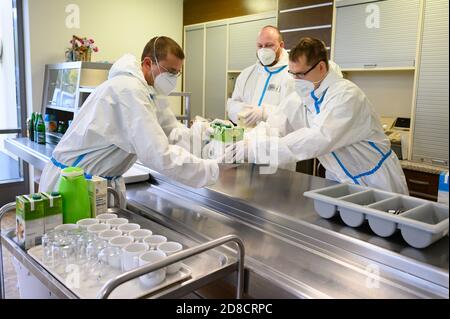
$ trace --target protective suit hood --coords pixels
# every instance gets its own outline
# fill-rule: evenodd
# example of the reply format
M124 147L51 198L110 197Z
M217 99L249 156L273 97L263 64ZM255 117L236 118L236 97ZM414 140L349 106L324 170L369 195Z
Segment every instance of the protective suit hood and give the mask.
M136 78L141 82L147 87L153 91L153 87L149 86L145 79L142 71L141 66L138 62L135 56L131 54L126 54L120 58L114 63L109 72L108 79L111 79L117 76L124 75L130 75Z

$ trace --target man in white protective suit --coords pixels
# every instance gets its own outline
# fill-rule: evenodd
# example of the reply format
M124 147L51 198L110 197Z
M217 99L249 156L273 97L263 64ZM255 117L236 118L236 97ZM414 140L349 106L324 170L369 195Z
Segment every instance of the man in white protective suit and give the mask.
M245 113L244 123L248 127L253 127L260 122L266 120L268 116L279 103L293 91L292 80L288 73L288 54L284 48L284 43L280 31L275 26L265 26L258 34L256 43L257 49L257 62L243 70L237 78L232 96L227 103L227 110L228 118L237 125L238 123L238 113Z
M220 172L217 161L200 159L178 145L169 144L168 136L174 132L177 140L182 133L188 139L203 139L201 135L207 131L208 122L202 129L191 130L179 123L170 108L166 97L175 89L184 59L184 54L181 48L174 40L164 36L151 39L145 47L140 60L128 53L115 62L110 71L108 80L101 84L87 99L71 125L53 152L51 160L42 173L40 184L40 191L50 191L57 188L61 170L69 165L83 168L87 177L94 175L103 176L125 199L125 187L122 175L138 160L149 168L177 181L193 187L201 187L215 183Z
M350 81L342 78L334 69L330 68L325 46L320 40L307 37L301 39L297 46L290 51L289 60L289 71L295 80L295 92L282 102L279 108L268 117L267 124L271 129L276 129L277 134L260 138L250 138L226 149L226 156L241 159L246 156L249 162L258 163L258 153L272 145L276 145L276 161L278 165L310 159L318 158L326 170L326 177L333 180L367 186L402 194L409 194L404 174L397 156L391 149L390 141L384 133L378 116L367 98L360 88Z

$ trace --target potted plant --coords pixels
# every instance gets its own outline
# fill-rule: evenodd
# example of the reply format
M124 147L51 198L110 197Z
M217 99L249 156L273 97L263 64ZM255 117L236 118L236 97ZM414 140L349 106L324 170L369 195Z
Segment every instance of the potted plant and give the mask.
M83 61L87 62L91 61L91 57L92 51L97 52L99 51L98 47L94 43L96 42L92 38L88 39L85 37L82 38L75 35L73 35L71 42L70 40L71 47L66 50L66 61Z

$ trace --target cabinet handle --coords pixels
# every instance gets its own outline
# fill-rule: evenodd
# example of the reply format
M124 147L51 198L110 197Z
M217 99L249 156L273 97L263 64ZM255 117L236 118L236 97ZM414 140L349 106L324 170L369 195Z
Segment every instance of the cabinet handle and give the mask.
M364 64L364 68L373 68L377 67L377 64Z
M412 179L408 179L409 182L413 184L428 186L430 185L430 183L425 181L416 180Z

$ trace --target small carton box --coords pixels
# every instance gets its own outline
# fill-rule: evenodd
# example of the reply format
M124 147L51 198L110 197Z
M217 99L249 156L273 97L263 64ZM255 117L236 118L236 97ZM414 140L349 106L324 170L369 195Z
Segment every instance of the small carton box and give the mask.
M449 205L449 172L447 171L445 172L441 172L439 180L438 197L438 202L444 204Z
M39 194L41 194L44 202L44 233L46 233L54 228L59 225L63 224L63 214L62 197L58 192L47 193L43 192Z
M25 249L28 249L40 244L42 235L44 234L44 202L40 194L35 194L31 195L16 196L16 231L17 241L20 246Z
M101 177L97 176L93 176L92 178L87 180L88 184L88 189L91 205L91 217L94 218L99 215L107 212L107 180Z

